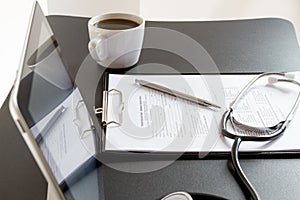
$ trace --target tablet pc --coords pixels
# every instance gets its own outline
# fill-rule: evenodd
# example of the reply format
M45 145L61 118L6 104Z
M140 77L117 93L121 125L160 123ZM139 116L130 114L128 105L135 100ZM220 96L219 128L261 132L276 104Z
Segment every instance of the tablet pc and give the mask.
M48 191L53 191L53 196L57 199L65 199L63 192L90 171L96 167L97 163L93 156L96 154L95 132L93 124L80 91L70 76L67 68L61 54L60 46L55 38L50 26L38 3L35 2L32 13L24 50L18 74L11 95L9 105L11 114L19 130L38 165L48 183ZM75 195L72 199L76 199Z

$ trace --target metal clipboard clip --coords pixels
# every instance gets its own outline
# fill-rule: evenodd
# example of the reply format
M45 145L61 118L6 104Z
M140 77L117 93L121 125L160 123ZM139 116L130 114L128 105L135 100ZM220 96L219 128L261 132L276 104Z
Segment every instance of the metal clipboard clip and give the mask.
M114 124L120 126L122 126L121 125L123 121L123 117L124 105L122 92L116 89L112 89L108 90L104 90L103 93L102 104L102 108L94 108L94 111L97 116L100 115L102 115L101 120L101 125L103 126L107 126L110 124ZM118 121L116 120L107 121L108 103L108 98L110 93L117 93L120 97L120 104L119 115L119 119Z

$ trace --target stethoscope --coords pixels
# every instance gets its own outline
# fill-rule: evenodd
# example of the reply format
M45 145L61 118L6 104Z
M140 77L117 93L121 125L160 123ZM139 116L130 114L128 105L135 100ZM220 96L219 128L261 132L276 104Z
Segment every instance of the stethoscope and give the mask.
M282 134L289 124L293 118L300 101L300 89L297 98L295 102L287 116L284 120L271 127L255 127L244 124L235 119L233 115L233 111L237 104L245 95L248 91L251 86L259 79L263 77L269 76L268 83L273 85L279 82L285 82L297 85L300 88L300 83L294 80L294 75L287 73L281 73L271 72L267 73L263 73L259 75L250 81L242 90L235 99L230 105L226 112L224 113L221 126L223 127L221 131L224 136L235 140L232 146L231 154L233 166L243 183L249 191L251 195L254 200L258 200L259 197L256 191L250 182L247 178L242 169L239 162L238 155L239 147L242 141L269 141L278 137ZM243 134L229 131L227 126L229 121L233 128L240 130L246 130L242 133Z
M279 82L285 82L297 85L300 88L300 83L294 80L294 75L287 73L270 72L266 73L263 73L257 76L253 79L245 86L234 100L226 111L223 115L221 126L223 136L234 139L234 142L232 146L231 154L233 166L243 183L249 191L251 196L255 200L260 200L259 196L253 186L247 178L242 169L239 162L238 155L239 147L242 141L269 141L278 137L282 134L289 124L293 118L295 114L296 110L299 105L300 101L300 89L298 95L295 102L287 116L284 120L271 127L255 127L244 124L235 119L233 115L233 111L237 104L247 93L250 87L258 80L263 77L269 76L268 84L275 84ZM192 196L186 192L174 192L164 197L162 200L193 200ZM238 133L229 131L227 125L229 121L233 128L240 130L246 130L241 134L239 131ZM220 199L224 199L221 197L211 196L211 198Z

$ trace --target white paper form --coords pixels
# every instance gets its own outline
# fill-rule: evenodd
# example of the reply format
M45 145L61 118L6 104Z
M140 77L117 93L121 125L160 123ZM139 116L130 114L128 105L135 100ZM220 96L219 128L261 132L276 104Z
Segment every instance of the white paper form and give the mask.
M221 81L219 77L209 77L213 80L207 80L195 75L184 76L178 75L161 75L157 76L147 75L143 76L125 75L110 75L109 80L109 89L115 88L119 90L123 93L124 106L123 119L122 125L118 127L107 126L106 141L105 150L154 151L193 151L208 148L215 144L218 137L218 125L221 116L219 112L196 104L164 93L140 86L135 83L135 79L140 79L155 83L158 83L173 89L192 95L199 97L216 104L222 103L222 98L218 98L209 88L208 82L214 81L215 86L218 83L212 79L218 79L221 86ZM109 96L108 109L108 119L118 119L118 107L119 103L116 97Z
M230 151L232 140L224 138L221 134L220 129L221 117L225 110L239 92L255 75L224 75L218 76L222 83L221 93L218 87L209 87L206 80L209 79L219 79L211 75L205 75L206 79L200 78L196 75L109 75L109 88L115 88L122 91L125 110L123 114L123 121L122 126L109 126L106 130L106 150L137 151L198 151L203 152L212 151L219 152ZM266 126L273 125L284 119L290 108L296 99L299 87L294 90L289 90L292 86L291 84L283 85L280 83L283 87L282 91L271 87L255 88L244 98L242 102L234 112L237 119L245 123L255 126ZM241 150L262 151L271 151L300 150L300 146L297 121L300 121L300 113L299 110L291 124L280 138L271 142L244 142L241 146ZM166 94L139 86L135 82L136 78L163 85L207 100L225 107L219 112L213 111L200 106L174 97ZM119 99L109 97L108 114L109 118L117 119L119 110L114 108L118 103ZM299 78L299 72L296 77ZM276 96L274 92L276 89Z
M82 105L78 104L82 98L78 89L75 89L60 105L31 128L31 130L35 138L41 131L55 114L57 110L64 106L66 109L43 137L43 140L39 144L40 148L52 171L59 184L61 182L75 170L79 167L95 154L94 138L92 134L88 135L84 138L81 138L78 131L90 128L90 124L85 120L79 125L79 130L75 124L77 117L76 112L80 111L80 118L88 119L89 115L83 104Z

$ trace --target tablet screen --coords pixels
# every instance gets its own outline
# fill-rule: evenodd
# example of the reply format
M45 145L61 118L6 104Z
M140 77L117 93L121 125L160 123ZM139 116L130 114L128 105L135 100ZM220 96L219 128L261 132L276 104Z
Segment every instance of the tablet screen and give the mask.
M17 101L20 111L28 126L32 135L39 147L58 184L64 189L80 179L82 176L81 172L87 173L87 169L96 167L95 150L95 132L93 123L83 98L80 92L69 75L69 73L62 56L59 44L55 38L50 26L40 7L36 4L34 11L23 61L21 78L19 82L17 94Z

